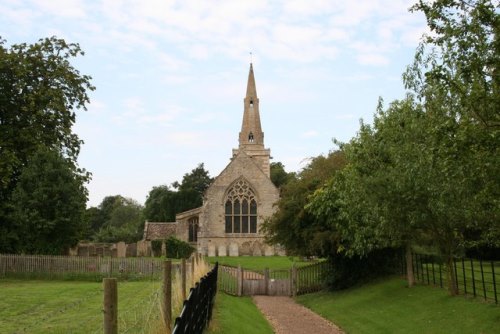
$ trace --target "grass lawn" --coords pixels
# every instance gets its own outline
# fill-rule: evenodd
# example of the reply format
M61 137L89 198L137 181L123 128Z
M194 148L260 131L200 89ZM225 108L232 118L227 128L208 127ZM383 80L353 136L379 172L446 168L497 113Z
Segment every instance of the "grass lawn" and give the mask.
M273 333L272 328L253 302L250 297L234 297L218 291L216 298L215 306L208 333L211 334L228 334L232 333L245 334L260 334Z
M222 265L232 266L235 267L241 265L243 269L260 270L264 270L266 267L272 269L287 269L291 267L295 264L297 266L302 266L307 265L313 263L312 261L302 261L298 258L294 257L280 256L243 256L239 257L207 257L210 263L214 263L218 261Z
M359 287L337 292L323 292L305 295L298 297L297 301L335 323L349 333L499 333L500 327L500 306L484 303L477 299L473 300L462 296L450 297L445 289L420 285L410 289L406 287L406 281L399 278L392 278Z
M1 279L0 284L0 333L102 333L102 324L103 320L102 307L103 296L102 283L66 281L43 281L13 280ZM118 313L119 317L118 324L120 331L126 330L136 333L144 332L144 322L148 319L153 323L159 312L156 292L161 288L159 282L139 281L141 282L118 282Z

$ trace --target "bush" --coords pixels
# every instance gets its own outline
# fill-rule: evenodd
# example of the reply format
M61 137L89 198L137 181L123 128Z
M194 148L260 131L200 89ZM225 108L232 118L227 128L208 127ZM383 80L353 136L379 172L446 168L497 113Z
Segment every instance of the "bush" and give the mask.
M188 243L180 240L174 237L169 237L166 241L165 239L166 247L166 251L167 257L172 258L187 258L196 250Z
M373 251L364 257L355 256L349 257L339 254L334 255L328 259L332 264L332 272L328 277L328 286L333 290L345 289L355 285L362 284L382 276L399 273L401 273L402 249L387 248Z
M161 251L163 240L152 240L151 243L152 255L157 257L161 256Z

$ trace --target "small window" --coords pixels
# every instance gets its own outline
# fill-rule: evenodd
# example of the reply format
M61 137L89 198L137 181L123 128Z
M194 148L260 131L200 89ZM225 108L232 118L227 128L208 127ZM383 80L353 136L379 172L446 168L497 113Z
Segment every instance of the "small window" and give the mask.
M254 142L254 136L252 132L250 132L248 138L249 142L252 142L250 143Z
M253 100L250 100L250 107L254 108L253 107Z

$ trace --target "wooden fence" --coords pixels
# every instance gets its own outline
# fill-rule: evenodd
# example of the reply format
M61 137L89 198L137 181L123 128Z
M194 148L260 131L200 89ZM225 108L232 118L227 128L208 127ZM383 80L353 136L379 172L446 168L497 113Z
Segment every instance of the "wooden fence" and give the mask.
M100 257L82 257L60 256L34 255L0 255L0 277L21 277L44 278L68 278L72 276L79 277L94 277L99 279L103 277L153 277L160 278L162 270L162 260L155 258L122 258Z
M248 270L246 269L219 265L219 270L218 289L232 295L240 296L243 295L287 295L285 296L297 295L319 291L325 288L328 276L332 266L326 261L312 264L302 267L293 267L289 269L282 269Z
M320 291L326 287L328 276L331 272L333 268L330 262L326 261L320 262L297 268L296 293L298 295Z

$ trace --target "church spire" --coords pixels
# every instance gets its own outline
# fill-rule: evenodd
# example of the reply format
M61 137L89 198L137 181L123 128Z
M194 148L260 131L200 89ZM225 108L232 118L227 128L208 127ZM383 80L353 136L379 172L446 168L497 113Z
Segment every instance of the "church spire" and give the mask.
M250 64L250 68L248 78L246 95L244 99L244 111L241 131L239 134L239 144L240 148L243 148L256 145L264 147L264 134L261 127L259 108L259 98L258 100L252 62Z

